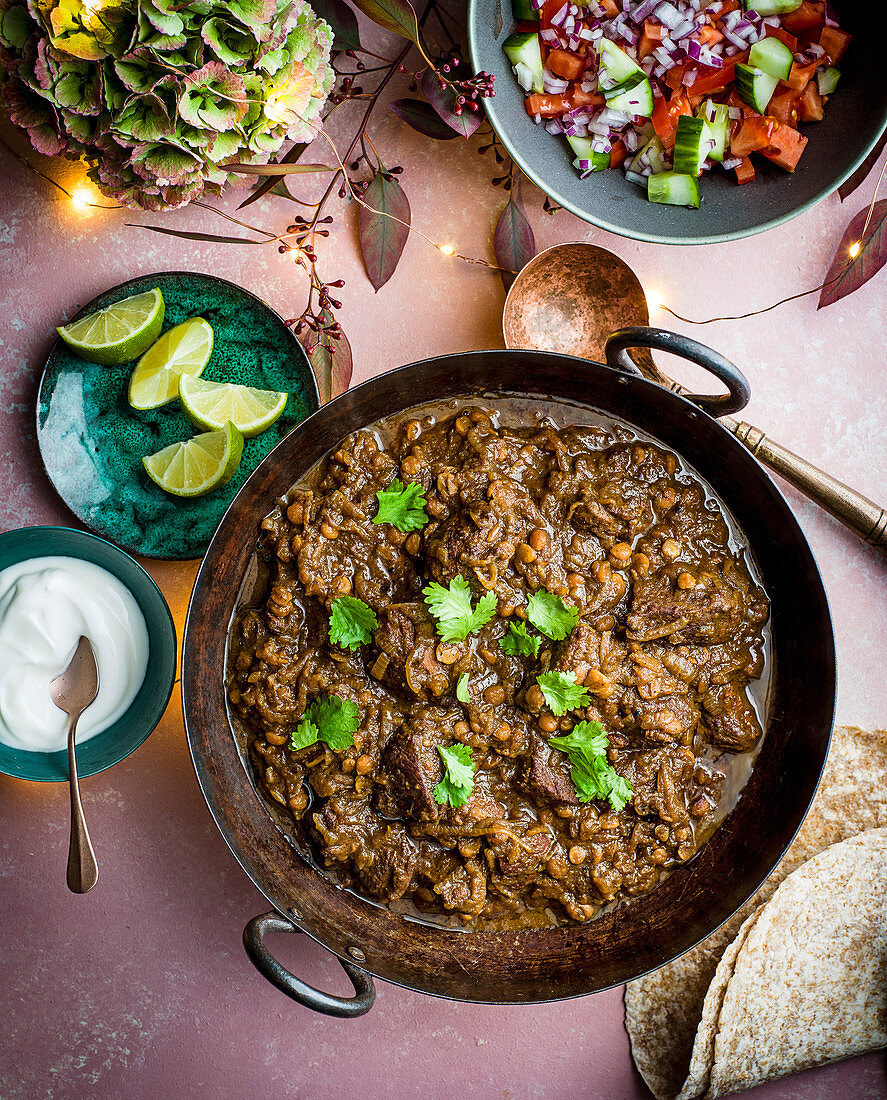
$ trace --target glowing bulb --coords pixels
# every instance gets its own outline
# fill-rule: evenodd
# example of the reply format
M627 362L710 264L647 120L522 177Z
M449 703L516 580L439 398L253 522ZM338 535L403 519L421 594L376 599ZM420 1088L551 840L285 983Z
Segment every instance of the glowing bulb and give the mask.
M649 314L652 314L664 308L664 303L657 293L647 291L645 295L647 302Z
M78 186L71 194L71 202L75 210L82 215L94 203L94 196L91 190L85 186Z
M443 245L439 245L437 246L440 252L444 255L449 257L454 255L456 250L455 250L454 246L447 244Z
M83 0L82 6L85 15L90 16L100 9L103 0Z
M849 248L849 254L852 259L855 259L859 254L861 247L861 241L857 241Z

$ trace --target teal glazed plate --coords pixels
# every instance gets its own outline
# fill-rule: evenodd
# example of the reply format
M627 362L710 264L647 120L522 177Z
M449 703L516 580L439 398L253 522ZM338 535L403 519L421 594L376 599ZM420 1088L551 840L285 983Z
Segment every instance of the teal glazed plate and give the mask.
M149 638L148 666L140 690L126 712L111 727L76 746L78 771L81 778L97 774L124 759L144 742L159 722L171 695L176 673L176 633L169 607L153 580L134 559L105 540L82 531L61 527L45 526L27 528L0 534L0 571L23 561L50 556L70 557L93 563L114 575L129 589L144 616ZM41 782L68 781L67 752L32 752L0 744L0 772L12 777Z
M148 557L179 560L200 557L233 497L266 454L294 427L319 407L318 388L305 352L282 318L255 295L220 278L199 273L167 272L144 276L119 285L94 299L76 315L81 317L129 296L160 287L165 303L164 331L189 318L202 315L214 329L214 348L202 378L290 393L282 418L263 433L245 441L240 467L229 483L198 498L179 498L168 494L147 477L141 458L198 433L176 400L156 409L141 412L130 408L126 394L134 362L113 368L87 363L58 339L50 351L39 387L37 403L37 436L42 460L51 482L70 509L90 530L127 550Z

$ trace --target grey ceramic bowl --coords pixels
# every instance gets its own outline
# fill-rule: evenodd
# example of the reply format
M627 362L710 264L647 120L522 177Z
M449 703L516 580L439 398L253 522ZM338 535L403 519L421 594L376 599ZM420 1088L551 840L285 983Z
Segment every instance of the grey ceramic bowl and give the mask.
M158 724L169 700L175 679L176 663L176 633L169 607L153 580L137 561L104 539L76 529L45 526L25 528L0 534L0 570L29 559L53 556L69 557L90 562L110 572L129 589L144 616L149 638L148 666L139 692L127 711L107 729L77 745L78 772L81 778L96 774L122 760L142 744ZM27 751L0 744L0 772L13 777L42 782L67 781L67 751L47 753Z
M648 203L643 189L627 181L620 170L599 172L583 182L571 165L572 155L564 138L549 135L526 115L523 93L501 48L515 26L510 0L469 0L469 32L472 61L476 70L483 69L495 75L496 96L485 101L487 114L499 138L524 173L551 198L582 219L619 235L655 243L704 244L741 238L774 227L807 210L841 185L863 161L887 125L887 83L884 78L883 44L887 27L887 7L882 0L838 0L841 25L854 36L841 64L842 84L827 103L823 121L802 127L809 142L796 173L788 174L757 156L755 183L737 187L732 173L708 172L701 181L702 204L699 210Z

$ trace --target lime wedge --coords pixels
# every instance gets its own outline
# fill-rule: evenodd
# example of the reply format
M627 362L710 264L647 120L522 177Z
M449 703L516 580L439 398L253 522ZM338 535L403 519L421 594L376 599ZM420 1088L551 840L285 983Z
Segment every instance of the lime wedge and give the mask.
M67 345L85 360L107 366L118 365L141 356L158 338L164 318L164 301L160 290L156 288L150 291L129 297L62 327L57 328L58 334Z
M142 459L145 470L153 481L170 494L182 497L193 497L202 495L230 480L239 466L243 448L243 436L229 421L221 430L199 434L186 441L176 443Z
M133 408L142 410L155 408L168 402L178 395L179 379L182 374L200 375L208 362L213 350L213 329L202 317L191 318L168 330L142 355L131 376L129 386L129 403Z
M184 374L180 378L179 395L183 409L193 423L207 430L220 430L228 420L246 437L255 436L272 425L283 413L288 397L288 393L257 389L235 384L214 382Z

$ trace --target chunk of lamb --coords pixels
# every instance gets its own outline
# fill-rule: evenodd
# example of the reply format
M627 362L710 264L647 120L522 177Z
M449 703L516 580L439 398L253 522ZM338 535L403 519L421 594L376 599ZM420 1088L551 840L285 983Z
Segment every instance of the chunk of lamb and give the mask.
M441 664L436 658L437 638L434 625L424 605L417 602L390 605L379 615L379 625L374 636L381 655L372 667L373 675L394 687L405 683L414 696L423 701L441 696L450 686L448 667Z
M744 690L734 683L730 682L722 685L714 685L705 692L702 698L703 717L702 721L712 743L731 752L745 752L755 745L762 734L760 722Z
M389 901L401 898L406 892L412 880L418 856L417 851L403 827L397 824L389 824L382 832L374 835L369 845L357 853L354 858L356 877L361 888L371 895Z
M570 769L565 755L550 747L543 740L538 739L525 763L524 786L532 795L547 803L560 802L579 804L570 776Z
M409 821L437 821L443 808L434 798L433 790L444 774L438 747L449 744L453 739L446 735L458 719L458 713L437 708L419 708L389 742L382 755L382 764L387 781L388 793L400 815Z
M669 575L659 575L649 579L638 579L635 584L631 609L627 619L626 637L631 641L645 642L664 638L674 644L692 643L713 646L730 640L742 626L744 601L741 592L726 585L682 589L674 587Z

